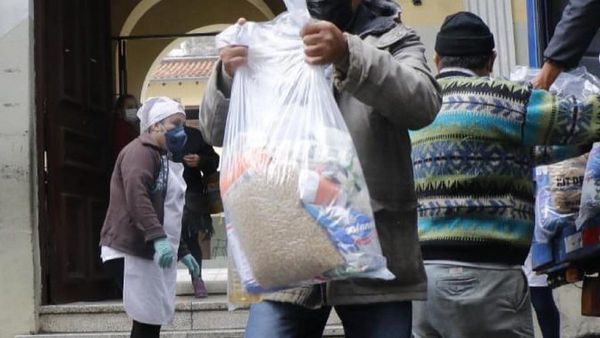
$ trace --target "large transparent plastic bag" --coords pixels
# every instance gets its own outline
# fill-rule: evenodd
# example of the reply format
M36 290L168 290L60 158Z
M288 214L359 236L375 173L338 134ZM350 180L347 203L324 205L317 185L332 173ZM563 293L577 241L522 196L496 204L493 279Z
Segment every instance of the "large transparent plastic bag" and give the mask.
M228 309L231 311L242 308L247 308L253 304L260 302L262 299L261 295L257 294L248 294L242 284L239 272L238 272L234 262L233 256L231 253L232 248L228 248L229 253L228 258L228 266L227 291Z
M561 73L550 88L550 92L556 95L564 97L572 96L580 100L592 95L600 95L600 80L594 75L586 70L588 69L582 66L567 72ZM539 74L540 69L523 66L516 66L510 75L510 81L530 82Z
M562 161L551 165L539 166L536 169L536 189L534 243L549 243L560 230L565 227L574 225L579 212L582 190L583 179L588 155L583 155L578 157Z
M582 103L588 97L592 95L600 95L600 80L594 75L586 70L588 69L582 66L567 72L562 72L552 85L549 91L558 97L575 99ZM540 162L545 164L556 162L584 154L589 152L591 148L591 144L586 145L565 145L535 146L536 159ZM522 66L516 66L510 74L510 80L520 82L531 82L539 73L541 69Z
M305 0L286 0L287 11L270 22L260 23L248 22L243 25L234 25L217 36L217 46L248 45L248 65L237 70L233 83L222 158L221 187L227 225L229 246L244 289L253 294L339 279L360 278L394 279L388 269L378 239L366 184L353 142L334 98L331 84L325 75L325 67L307 65L299 30L310 20Z
M600 225L600 144L594 144L588 159L585 170L585 175L583 180L580 206L577 214L568 216L569 223L573 223L571 220L575 217L577 221L574 222L578 229L585 227ZM564 97L573 97L579 101L583 101L588 97L594 95L600 95L600 80L595 76L587 71L586 67L580 67L571 71L562 73L551 86L550 90L553 94ZM526 67L518 66L511 74L511 80L529 82L538 74L540 70ZM569 153L579 152L587 147L577 146L556 146L552 147L536 147L538 152L542 149L546 152L549 148L552 153L562 152ZM536 236L538 231L544 232L536 226ZM539 217L536 213L536 222ZM539 196L536 202L540 202Z

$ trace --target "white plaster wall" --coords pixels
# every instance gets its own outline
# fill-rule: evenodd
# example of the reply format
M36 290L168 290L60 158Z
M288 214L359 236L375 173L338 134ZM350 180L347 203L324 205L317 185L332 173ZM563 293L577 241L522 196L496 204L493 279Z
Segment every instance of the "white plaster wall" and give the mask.
M528 35L527 24L519 22L514 24L515 44L516 60L516 64L525 66L529 65L528 42Z
M1 0L0 5L0 337L11 337L15 335L35 331L36 327L36 283L38 255L37 235L34 199L35 189L33 183L35 179L33 161L34 156L33 115L34 89L33 54L33 6L29 0Z
M515 23L514 26L515 42L516 64L526 66L529 64L528 53L528 48L527 25L523 23ZM439 31L439 27L413 25L415 26L410 26L415 29L419 35L426 48L426 57L430 67L435 74L437 71L434 66L433 61L433 57L435 53L434 49L436 36Z

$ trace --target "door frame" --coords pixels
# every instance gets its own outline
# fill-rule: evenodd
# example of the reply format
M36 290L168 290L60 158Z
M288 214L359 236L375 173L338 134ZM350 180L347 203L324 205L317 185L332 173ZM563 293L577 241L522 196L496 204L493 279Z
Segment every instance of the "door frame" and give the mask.
M46 55L44 47L46 42L44 31L46 28L46 20L45 11L47 4L47 0L33 0L34 14L34 59L35 81L35 126L36 136L35 147L37 162L37 194L38 202L37 215L38 219L39 245L41 272L40 280L41 282L41 304L48 304L49 300L49 266L48 257L49 255L47 242L48 236L48 213L46 202L48 194L47 191L46 157L45 148L46 126L46 97L47 93L46 89L45 74L46 69L45 58Z
M528 42L529 66L532 67L539 67L543 61L543 48L542 50L543 40L542 31L543 21L540 16L540 12L543 11L542 4L539 0L526 0L527 18Z
M48 202L53 196L48 180L48 163L50 154L46 151L50 143L49 136L49 122L47 104L51 90L48 79L54 66L49 61L48 43L52 43L47 35L47 30L56 28L49 27L48 10L55 5L51 0L33 0L34 24L34 43L33 52L35 77L34 82L35 93L34 126L36 134L35 149L37 161L35 169L37 174L36 182L38 186L37 193L37 210L38 226L40 265L40 285L36 287L41 296L40 300L42 305L53 303L51 285L54 275L52 270L53 258L56 254L51 247L52 235L51 231L56 230L55 218L48 207ZM107 78L114 79L115 75L112 69L112 57L110 40L110 21L105 25L109 29L106 33L107 38L105 48L106 59L109 64L106 68ZM108 84L111 93L114 93L114 81L110 80ZM110 176L111 165L106 175ZM107 13L110 13L110 3L108 5ZM110 14L108 14L107 20L110 20ZM107 96L112 100L112 95Z

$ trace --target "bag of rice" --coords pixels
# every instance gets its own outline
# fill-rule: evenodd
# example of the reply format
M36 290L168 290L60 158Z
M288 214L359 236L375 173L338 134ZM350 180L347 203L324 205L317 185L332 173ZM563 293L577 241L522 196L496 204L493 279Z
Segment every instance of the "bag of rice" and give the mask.
M579 215L576 221L576 225L578 230L589 227L600 226L600 143L594 143L593 147L590 153L586 167L585 174L583 181L581 201Z
M290 0L285 2L289 10L270 22L234 25L216 37L218 47L229 45L245 45L249 47L248 64L237 71L233 83L222 157L221 187L230 251L245 290L251 293L260 293L340 279L361 278L394 279L381 252L365 179L351 138L333 95L330 83L326 77L326 67L308 65L305 61L303 42L299 35L300 30L310 19L304 0Z

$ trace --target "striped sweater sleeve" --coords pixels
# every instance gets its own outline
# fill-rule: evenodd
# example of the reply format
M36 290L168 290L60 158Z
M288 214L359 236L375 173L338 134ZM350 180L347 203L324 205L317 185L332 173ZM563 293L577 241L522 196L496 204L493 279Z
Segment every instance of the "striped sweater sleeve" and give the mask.
M522 131L522 139L524 144L529 146L542 145L589 144L600 139L600 96L594 95L581 100L574 97L560 97L543 90L533 90L527 107L525 119Z

